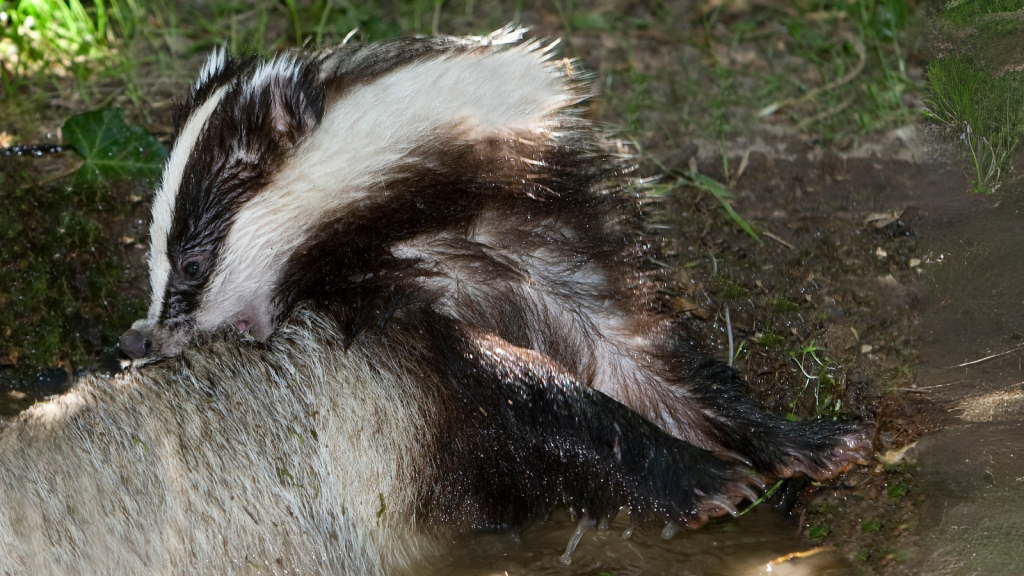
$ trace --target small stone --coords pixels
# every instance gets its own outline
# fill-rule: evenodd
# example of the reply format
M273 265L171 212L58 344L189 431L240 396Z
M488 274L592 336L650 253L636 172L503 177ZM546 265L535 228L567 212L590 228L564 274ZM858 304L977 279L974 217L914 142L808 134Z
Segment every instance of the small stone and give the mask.
M915 268L920 266L922 261L917 258L913 258L909 260L909 265L911 268Z
M888 255L888 253L880 247L877 247L875 253L875 254L880 260L886 258Z
M873 349L873 345L865 344L861 346L860 350L862 354L866 354L870 353Z

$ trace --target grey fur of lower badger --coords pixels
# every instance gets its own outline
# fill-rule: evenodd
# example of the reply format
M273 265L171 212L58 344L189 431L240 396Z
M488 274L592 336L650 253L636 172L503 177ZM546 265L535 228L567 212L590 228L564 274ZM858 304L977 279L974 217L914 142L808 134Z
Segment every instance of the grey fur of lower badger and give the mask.
M561 504L597 522L628 506L633 523L694 525L733 508L731 503L752 496L757 480L739 462L721 459L677 439L530 351L434 317L408 318L365 333L345 347L332 320L301 309L264 344L217 338L184 350L180 356L108 377L84 376L69 393L30 408L0 428L0 574L252 574L394 574L451 545L455 536L476 529L519 528Z

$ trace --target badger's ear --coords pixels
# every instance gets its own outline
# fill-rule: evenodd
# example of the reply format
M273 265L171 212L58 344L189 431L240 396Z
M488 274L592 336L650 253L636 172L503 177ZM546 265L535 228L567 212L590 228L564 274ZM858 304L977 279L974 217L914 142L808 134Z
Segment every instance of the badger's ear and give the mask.
M269 87L270 105L269 123L275 138L282 147L287 149L293 147L309 134L320 122L323 112L323 94L303 78L286 78L272 80Z
M248 95L256 100L258 108L262 111L264 127L281 147L287 149L293 147L312 131L322 119L324 98L322 88L316 85L316 67L312 62L296 58L290 55L281 55L260 65L255 72L247 89Z

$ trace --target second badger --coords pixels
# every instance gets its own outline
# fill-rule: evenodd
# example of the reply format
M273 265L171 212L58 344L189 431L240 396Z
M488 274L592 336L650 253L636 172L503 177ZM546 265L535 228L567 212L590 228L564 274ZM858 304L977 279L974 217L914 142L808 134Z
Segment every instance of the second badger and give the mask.
M870 448L862 427L834 420L797 423L761 412L745 394L743 381L727 366L706 356L682 322L660 310L656 296L657 281L640 266L653 250L642 234L635 194L622 185L624 166L593 126L579 117L574 106L588 94L568 62L552 63L538 43L521 43L519 31L505 30L485 38L410 39L279 56L267 62L234 59L215 51L185 102L176 107L177 140L154 203L150 261L152 300L149 315L122 336L121 347L131 358L177 355L195 334L228 328L264 340L302 302L332 316L349 341L383 329L389 323L426 315L453 329L436 335L457 343L465 332L493 336L525 350L636 411L671 434L701 448L738 454L771 478L804 473L818 480L830 477Z

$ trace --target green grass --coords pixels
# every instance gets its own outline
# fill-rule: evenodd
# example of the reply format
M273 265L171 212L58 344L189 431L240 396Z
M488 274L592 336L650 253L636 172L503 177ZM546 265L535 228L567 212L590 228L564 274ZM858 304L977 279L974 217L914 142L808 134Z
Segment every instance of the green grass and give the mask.
M81 79L87 76L98 62L117 58L110 41L114 35L106 6L102 0L87 9L80 0L21 0L16 3L0 0L0 72L7 97L14 94L25 77L42 74L59 76L72 75ZM124 13L115 0L119 15Z
M1003 182L1012 156L1024 134L1024 72L1008 72L1000 76L993 76L983 66L968 55L953 55L931 61L928 68L931 93L926 103L929 115L935 121L946 126L955 137L964 153L972 177L971 188L977 192L995 192Z
M976 192L993 193L1004 183L1011 168L1011 161L1024 133L1024 74L1019 69L1018 38L1024 27L1022 14L1012 14L1024 8L1024 0L953 0L946 3L940 16L939 45L952 46L928 65L929 94L926 103L927 114L934 121L945 126L961 151L971 177L971 188Z
M967 25L988 14L1007 12L1014 12L1024 8L1024 0L950 0L946 4L940 18L955 25Z
M807 393L813 390L813 414L815 418L826 416L834 417L839 415L842 407L842 401L840 396L841 386L836 376L839 366L812 342L790 353L790 358L798 367L805 379L805 383L790 404L789 418L795 419L797 406L804 400ZM810 387L813 381L814 389Z
M866 133L914 122L914 113L903 100L906 93L916 91L916 84L908 76L904 54L908 29L913 23L912 11L905 0L822 0L792 3L797 11L784 20L788 38L785 44L788 51L808 62L820 80L810 83L803 79L806 75L779 70L774 66L760 87L759 96L769 102L761 104L758 117L785 114L803 130L819 133L823 139L828 140L853 133Z

